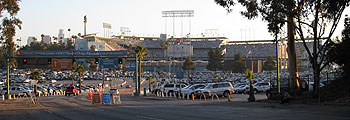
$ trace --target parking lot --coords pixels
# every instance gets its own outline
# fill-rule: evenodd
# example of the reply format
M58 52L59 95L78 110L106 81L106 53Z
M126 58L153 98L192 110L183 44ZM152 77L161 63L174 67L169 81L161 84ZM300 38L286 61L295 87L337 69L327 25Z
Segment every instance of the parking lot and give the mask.
M349 106L319 105L293 104L293 103L282 105L275 101L267 101L265 95L261 94L257 94L256 97L259 102L250 102L242 101L242 94L231 95L232 101L228 103L227 99L201 101L197 99L193 101L191 100L183 100L176 98L157 97L153 95L142 96L136 97L129 94L122 94L121 96L122 104L92 104L91 100L88 99L87 93L76 96L55 96L41 97L37 105L30 105L30 101L24 98L13 100L0 101L0 119L13 120L38 119L59 119L72 120L95 119L140 119L145 120L192 119L245 119L293 119L323 119L327 120L332 119L349 119L350 115ZM243 94L244 101L248 96Z

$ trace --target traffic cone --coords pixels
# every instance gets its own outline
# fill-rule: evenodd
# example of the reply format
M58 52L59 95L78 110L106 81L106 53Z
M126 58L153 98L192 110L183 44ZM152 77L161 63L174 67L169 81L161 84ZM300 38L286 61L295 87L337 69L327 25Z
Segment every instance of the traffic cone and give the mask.
M90 90L88 94L88 99L92 99L91 92Z

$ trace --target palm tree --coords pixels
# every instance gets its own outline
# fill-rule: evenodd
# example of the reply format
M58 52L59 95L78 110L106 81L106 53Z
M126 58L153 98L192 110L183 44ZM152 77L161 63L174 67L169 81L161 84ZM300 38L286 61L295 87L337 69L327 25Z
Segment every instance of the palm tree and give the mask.
M81 80L82 76L81 78L82 74L82 72L83 74L86 70L83 65L80 64L76 65L74 67L75 72L74 70L74 72L79 74L79 90L81 94L81 90L82 78Z
M37 80L40 75L41 77L41 74L39 70L37 69L36 69L33 71L32 72L30 75L30 79L32 79L36 81L34 90L34 94L38 93L37 92L37 83L38 81Z
M161 48L165 50L166 51L164 51L166 56L165 60L169 59L168 58L168 54L167 53L169 46L169 42L167 41L161 43ZM166 65L166 70L168 70L167 67Z
M254 102L255 100L254 92L253 83L253 79L252 81L253 77L253 72L251 70L247 69L246 72L246 77L249 81L250 87L249 86L250 91L249 92L249 96L248 101L250 102Z
M58 38L54 36L52 37L54 41L54 43L58 41L57 40Z
M41 34L41 41L43 41L44 34Z
M71 30L72 29L68 28L69 35L67 36L70 36L70 32Z
M37 42L37 38L35 37L33 37L33 42ZM27 43L30 44L32 43Z
M142 45L136 45L136 47L133 47L134 53L135 51L136 59L138 59L138 73L139 73L138 78L137 85L138 83L137 88L137 93L139 94L141 89L140 88L141 72L141 61L144 57L148 56L147 52L148 50Z
M151 75L147 75L146 80L150 81L149 82L149 92L151 92L151 88L152 76Z
M194 70L195 68L194 62L192 61L191 57L188 57L184 63L183 64L182 68L183 70L187 70L188 74L188 78L190 78L190 73L189 72L190 70Z

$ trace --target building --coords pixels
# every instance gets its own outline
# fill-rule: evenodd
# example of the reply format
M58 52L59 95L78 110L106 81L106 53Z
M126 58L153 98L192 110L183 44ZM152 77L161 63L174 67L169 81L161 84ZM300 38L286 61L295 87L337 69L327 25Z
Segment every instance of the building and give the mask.
M52 41L50 36L48 35L44 35L42 39L44 41L42 42L48 44L52 42L50 41Z
M64 29L59 29L58 37L58 41L61 41L63 44L65 36L64 33Z
M75 42L75 49L79 51L89 51L91 47L91 46L95 46L95 51L113 51L122 50L126 50L126 49L122 47L117 44L115 39L106 38L100 37L98 37L94 35L87 35L83 37L85 38L78 38ZM88 64L85 59L78 59L78 62L81 64L85 64L83 65L88 66Z
M37 42L37 38L33 36L29 36L27 40L27 44L29 47L32 42Z

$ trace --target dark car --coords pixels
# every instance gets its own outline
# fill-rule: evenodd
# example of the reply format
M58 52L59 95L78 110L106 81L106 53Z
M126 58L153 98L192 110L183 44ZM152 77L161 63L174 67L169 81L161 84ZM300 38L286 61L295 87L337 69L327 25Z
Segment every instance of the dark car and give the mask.
M65 95L68 96L69 94L69 97L72 93L75 97L75 95L78 95L78 88L77 90L75 86L69 86L65 88L67 89L63 90L65 91Z

